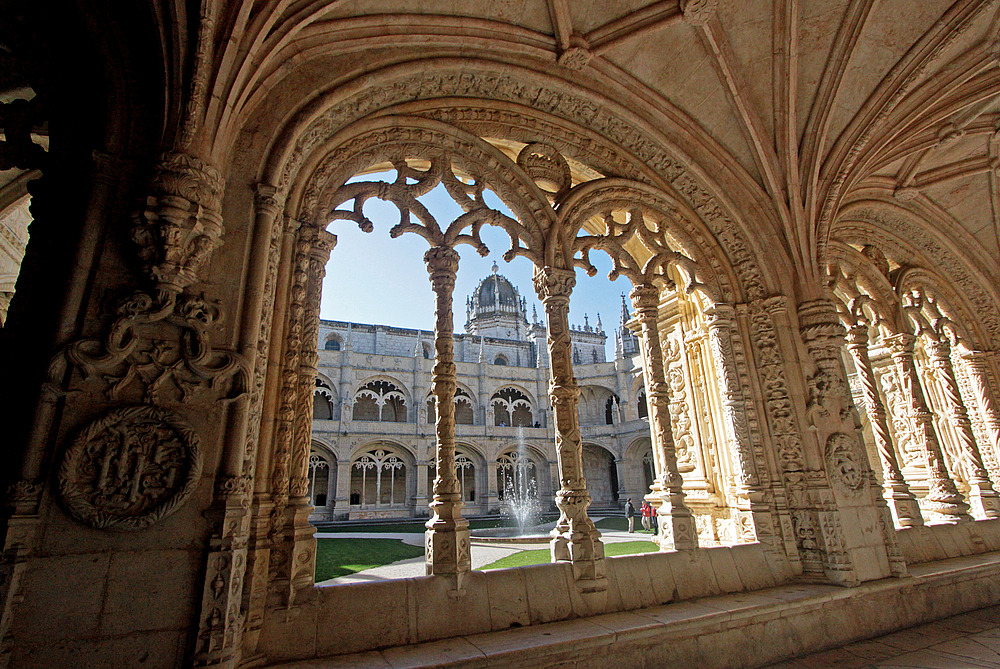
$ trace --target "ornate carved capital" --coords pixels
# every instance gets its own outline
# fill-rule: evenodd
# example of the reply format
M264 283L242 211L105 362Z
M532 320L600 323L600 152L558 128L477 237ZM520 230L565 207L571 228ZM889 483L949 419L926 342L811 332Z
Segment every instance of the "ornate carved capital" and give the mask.
M568 301L575 284L575 272L571 270L552 267L535 268L533 281L536 292L545 306L550 301Z
M272 216L276 216L284 204L284 194L278 192L278 188L269 184L257 183L254 189L254 201L255 207L258 213L266 213Z
M656 286L649 284L638 284L631 290L629 295L632 301L634 308L638 311L644 311L653 310L654 314L658 310L660 299L660 291Z
M901 357L912 357L916 338L914 335L907 333L902 333L883 338L883 344L894 359Z

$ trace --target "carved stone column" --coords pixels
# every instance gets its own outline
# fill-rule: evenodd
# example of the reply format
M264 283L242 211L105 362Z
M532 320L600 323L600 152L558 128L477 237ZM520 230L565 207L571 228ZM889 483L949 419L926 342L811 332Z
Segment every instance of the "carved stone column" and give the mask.
M878 387L868 351L869 342L868 325L858 324L848 330L847 347L853 358L864 394L866 410L872 429L883 472L883 495L891 510L896 525L903 527L923 525L923 519L917 502L901 472L892 442L888 425L886 408L878 391Z
M454 332L452 298L460 256L454 249L443 246L434 246L425 253L424 259L435 296L435 362L432 374L432 393L436 399L436 444L435 449L436 475L433 486L433 500L430 504L431 514L425 537L427 574L451 577L456 592L461 593L464 580L471 568L470 540L467 521L460 515L463 505L459 483L455 468L455 393L457 388L456 367L454 360Z
M738 357L732 340L737 328L736 308L726 304L717 304L705 309L710 354L719 384L719 391L722 403L725 434L735 458L732 463L737 488L736 492L741 535L752 532L755 538L788 558L792 563L799 564L799 556L782 490L767 490L768 479L766 462L757 462L751 426L759 434L759 426L753 406L747 402L742 390L739 377L740 361L746 368L746 361ZM782 504L776 503L774 497L776 493ZM787 530L783 532L778 529L787 526Z
M967 408L962 400L960 390L951 359L951 344L945 336L928 339L926 348L932 368L936 372L942 387L949 418L954 427L962 454L970 487L970 501L975 518L991 519L1000 517L1000 497L994 489L984 466L981 454L977 445Z
M933 417L928 408L913 357L914 336L906 333L885 337L884 341L897 368L900 381L910 405L911 416L916 430L916 438L924 453L927 470L929 491L925 499L925 505L940 522L957 522L970 520L968 513L969 508L958 491L945 465L943 453L933 423Z
M578 415L579 390L572 370L572 348L568 316L570 295L575 284L574 270L535 266L534 287L546 311L548 352L551 368L549 395L555 421L555 438L561 489L554 496L561 515L552 534L551 552L553 561L568 561L573 563L575 580L583 592L598 592L607 590L603 547L599 532L587 514L591 499L583 473L582 446Z
M962 354L975 396L983 415L987 434L989 435L990 443L988 447L992 449L991 458L993 469L988 468L995 480L1000 474L1000 413L990 387L988 368L987 354L982 351L970 351Z
M651 501L656 508L659 523L660 549L694 550L698 545L694 519L690 509L684 503L683 479L678 469L676 453L671 429L670 408L670 393L664 369L663 356L658 326L660 291L655 285L641 284L634 287L630 294L641 330L641 338L648 375L647 383L650 420L654 451L659 453L659 468L656 479L651 487Z
M322 282L330 253L336 243L336 237L323 229L306 229L308 241L305 293L301 319L301 350L299 359L292 446L289 459L289 503L286 513L286 535L291 551L286 573L289 580L287 605L292 605L300 593L312 587L314 582L316 544L315 529L307 520L313 509L309 497L308 461L312 440L312 407L318 361L318 329Z
M854 506L863 524L874 519L882 535L885 553L891 573L897 576L906 575L906 566L895 540L890 510L877 485L877 480L864 447L860 420L852 396L843 357L846 332L834 302L828 298L802 302L798 307L800 332L817 370L807 379L809 396L806 415L813 433L820 438L819 445L827 487L836 493L834 509L824 500L820 518L824 526L831 519L836 519L837 528L842 527L840 512L846 506ZM846 532L826 532L828 545L847 545ZM816 497L822 499L823 492L815 492ZM820 477L815 478L823 486Z

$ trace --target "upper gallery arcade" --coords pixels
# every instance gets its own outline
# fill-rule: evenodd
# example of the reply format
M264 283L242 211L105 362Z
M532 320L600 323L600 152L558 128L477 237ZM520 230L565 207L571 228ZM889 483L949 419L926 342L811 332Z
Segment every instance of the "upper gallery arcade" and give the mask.
M4 666L135 666L144 657L166 666L257 666L474 635L485 645L550 623L806 582L880 599L879 614L847 615L852 598L822 592L843 615L833 631L817 607L783 601L780 634L760 615L685 642L669 619L607 637L595 623L566 647L540 641L533 663L588 662L587 643L612 643L624 663L639 665L670 649L705 664L752 666L999 601L1000 499L994 487L1000 472L1000 245L998 7L992 0L640 0L628 1L506 0L448 3L210 0L117 3L62 0L55 6L0 5L0 248L3 252L3 405L8 408L0 638ZM386 200L399 214L389 234L420 237L434 298L434 329L426 341L427 386L417 389L376 374L325 390L351 406L351 423L434 416L406 504L427 505L426 578L316 588L310 459L321 366L320 282L343 225L372 230L365 203ZM642 387L628 387L625 421L647 438L652 480L627 475L657 509L659 553L610 559L587 510L599 496L588 452L586 361L568 317L578 270L593 274L600 253L631 283L628 327L638 342ZM545 480L559 514L547 566L487 573L472 572L466 506L489 503L489 477L470 501L463 463L501 468L504 450L480 452L462 440L463 424L507 419L546 428ZM540 313L531 351L549 370L543 381L472 392L456 348L455 281L461 247L531 261ZM524 304L489 276L476 296L480 343L521 320ZM428 209L420 198L440 186L458 209L456 217ZM713 517L729 521L729 542L702 527L709 488ZM490 363L517 367L518 348L497 345ZM504 248L488 248L480 233L489 225L507 233ZM696 405L683 436L677 397ZM403 457L374 446L347 459ZM766 637L749 650L728 633ZM941 559L975 556L962 571ZM685 460L685 448L701 454L701 471Z

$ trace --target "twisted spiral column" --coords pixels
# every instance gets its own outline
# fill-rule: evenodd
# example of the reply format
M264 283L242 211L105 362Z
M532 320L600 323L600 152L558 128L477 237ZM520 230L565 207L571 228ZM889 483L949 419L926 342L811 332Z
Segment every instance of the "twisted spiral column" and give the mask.
M863 391L866 410L871 426L883 473L883 495L891 510L896 525L906 527L923 525L923 519L916 499L902 475L892 442L888 425L886 408L879 393L875 375L869 356L869 338L867 325L861 324L849 328L847 336L847 348L853 359Z
M986 429L992 450L992 465L995 469L988 469L996 478L1000 473L1000 412L990 389L986 353L982 351L969 351L962 354L971 383L972 388L984 416Z
M650 284L639 284L633 288L630 294L641 329L641 339L649 378L647 384L652 436L659 467L652 489L652 500L658 517L661 549L694 550L698 545L694 518L689 508L684 504L683 480L678 468L669 410L670 394L663 363L663 355L658 326L659 302L660 289Z
M991 519L1000 517L1000 497L994 489L984 466L981 454L977 445L967 408L962 400L960 390L951 359L951 344L945 336L927 341L927 350L932 368L936 370L942 386L950 420L954 426L963 458L966 464L972 510L975 517Z
M579 390L572 370L572 349L568 316L570 295L575 284L575 273L571 270L547 266L536 267L533 279L535 289L545 309L547 325L547 339L551 376L549 396L553 411L560 486L554 498L561 514L552 533L551 551L553 561L567 561L573 564L575 580L582 591L599 592L607 589L604 559L604 551L599 532L587 514L591 499L583 473L582 442L579 426L578 409Z
M923 451L927 468L929 491L924 503L940 522L959 522L971 519L968 513L969 506L959 493L945 465L943 454L933 423L933 416L929 410L914 361L913 350L915 337L907 332L883 339L896 366L904 392L910 404L910 412L916 428L916 437Z

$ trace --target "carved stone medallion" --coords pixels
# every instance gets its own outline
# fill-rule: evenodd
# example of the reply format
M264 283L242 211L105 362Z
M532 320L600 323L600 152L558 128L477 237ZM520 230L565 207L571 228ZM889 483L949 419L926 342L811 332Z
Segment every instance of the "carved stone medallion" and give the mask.
M866 473L858 458L856 440L846 433L838 432L833 434L828 438L826 446L826 458L828 470L832 480L853 493L859 492L864 487L866 479Z
M198 436L188 424L172 412L154 406L135 406L112 411L87 426L66 450L58 474L58 483L64 506L76 520L99 529L114 530L137 530L145 528L175 511L196 486L202 467Z

